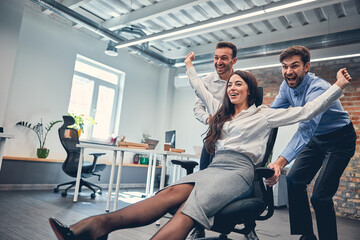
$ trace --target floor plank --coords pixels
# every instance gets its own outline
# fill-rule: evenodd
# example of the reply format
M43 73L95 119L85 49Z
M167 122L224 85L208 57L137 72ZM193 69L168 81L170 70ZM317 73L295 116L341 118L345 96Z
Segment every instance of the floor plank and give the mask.
M81 193L77 203L72 203L72 192L66 197L61 197L60 193L56 194L46 189L41 191L0 191L0 240L47 240L56 239L52 231L48 222L48 217L56 217L66 224L70 224L92 215L105 213L105 209L107 197L106 192L101 196L97 196L96 199L90 199L90 193L86 191ZM266 221L257 223L256 231L261 240L297 240L300 236L291 236L289 232L288 213L287 209L277 209L272 218ZM160 227L154 224L139 228L120 230L110 234L109 240L142 240L150 239L153 234L160 229L161 226L167 222L169 218L162 218ZM342 218L338 217L338 224L339 240L357 240L360 235L360 221L352 219ZM122 208L134 202L141 200L143 189L122 189L120 198L118 202L118 208ZM230 237L235 240L244 240L243 236L235 233L231 233ZM217 234L212 232L207 231L207 236L217 236Z

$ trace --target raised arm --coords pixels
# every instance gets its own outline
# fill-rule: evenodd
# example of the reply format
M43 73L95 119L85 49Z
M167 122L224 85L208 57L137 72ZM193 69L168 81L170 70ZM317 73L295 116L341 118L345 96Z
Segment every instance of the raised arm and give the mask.
M280 177L282 169L288 164L287 160L284 158L280 156L274 163L270 163L268 166L269 168L274 169L275 173L272 177L266 180L266 184L270 186L272 186L277 183ZM341 90L348 86L349 83L352 79L345 68L343 68L338 71L336 76L337 80L334 85L335 85L340 88ZM329 92L334 92L334 94L332 94L329 96L331 99L331 96L332 95L338 95L338 97L327 103L328 107L339 97L341 96L341 91L339 95L336 91L333 90L337 87L333 86L330 88L316 99L312 102L308 102L310 104L318 100L323 98L325 95L329 95ZM326 101L329 99L325 98L326 99L322 101ZM323 111L327 110L325 108ZM316 105L313 107L317 107ZM322 111L318 112L319 113Z
M304 106L300 107L296 107L284 109L272 109L268 108L263 111L270 127L277 127L289 125L299 122L309 120L328 109L332 103L338 99L342 94L342 90L348 85L351 78L345 69L340 69L337 74L337 80L333 86L332 86L322 94L310 102L307 102Z
M196 96L196 100L193 108L193 112L196 119L200 121L202 123L206 125L208 124L209 120L210 118L211 120L211 115L206 111L206 107L202 101L197 97Z
M192 62L195 58L194 52L190 52L186 57L184 62L187 69L187 74L191 85L193 89L194 89L197 96L204 104L208 110L210 114L210 115L214 115L218 109L221 103L216 99L213 96L206 88L201 80L198 75L194 67Z
M347 71L346 68L341 68L337 73L337 77L336 75L337 81L334 83L337 85L342 89L346 88L349 84L352 79L350 75Z

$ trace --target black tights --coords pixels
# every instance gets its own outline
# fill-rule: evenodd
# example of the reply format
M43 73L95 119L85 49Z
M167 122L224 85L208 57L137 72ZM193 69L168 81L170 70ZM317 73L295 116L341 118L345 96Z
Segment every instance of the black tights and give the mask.
M86 236L91 239L95 239L98 237L119 229L138 227L153 223L167 213L169 209L178 206L182 206L190 194L193 188L193 184L181 184L179 185L171 186L152 197L131 205L122 209L109 213L93 216L80 221L71 226L71 229L77 237L77 235ZM181 207L179 209L169 222L162 227L152 238L157 240L164 239L168 240L185 239L188 234L194 226L194 220L180 211Z

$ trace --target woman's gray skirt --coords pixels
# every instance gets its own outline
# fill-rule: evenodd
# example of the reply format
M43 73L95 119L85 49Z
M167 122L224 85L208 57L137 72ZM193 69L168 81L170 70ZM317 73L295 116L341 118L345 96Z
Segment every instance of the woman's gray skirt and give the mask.
M252 161L248 156L231 150L223 150L216 153L211 164L205 169L186 176L175 183L171 186L187 183L193 183L194 187L191 193L185 203L181 211L203 226L207 229L211 228L213 224L215 214L229 203L237 199L246 198L251 194L254 175L254 169Z

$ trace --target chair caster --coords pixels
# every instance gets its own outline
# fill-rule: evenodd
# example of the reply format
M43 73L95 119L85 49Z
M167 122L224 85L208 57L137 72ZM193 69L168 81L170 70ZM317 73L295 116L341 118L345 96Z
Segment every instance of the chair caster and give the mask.
M95 199L96 195L97 194L93 193L91 195L91 199Z
M67 196L67 192L62 192L61 195L62 197L66 197Z
M58 193L59 192L59 188L54 188L53 191L54 193Z
M248 234L245 235L246 240L259 240L258 236L256 234L255 230L251 230Z

